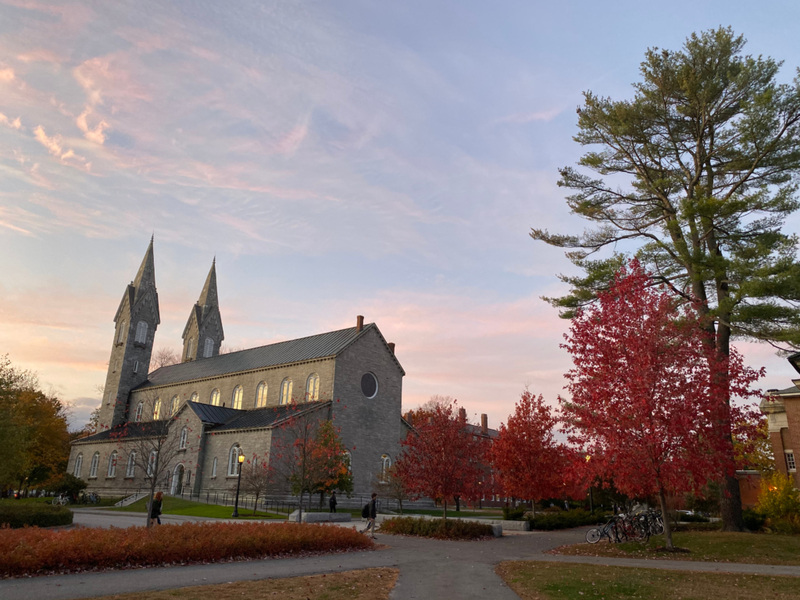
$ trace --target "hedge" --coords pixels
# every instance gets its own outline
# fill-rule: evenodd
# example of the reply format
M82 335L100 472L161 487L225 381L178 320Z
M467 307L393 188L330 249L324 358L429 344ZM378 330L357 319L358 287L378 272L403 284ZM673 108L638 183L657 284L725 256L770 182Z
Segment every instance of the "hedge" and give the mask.
M382 521L380 531L384 533L425 537L437 539L458 540L474 540L493 536L493 530L492 525L456 519L426 519L410 517L396 517Z
M531 524L531 529L538 530L550 530L565 529L597 524L605 522L606 513L598 511L593 514L581 509L567 511L554 513L538 514L534 517L529 515L527 519Z
M140 527L100 529L84 528L57 531L36 528L14 529L0 529L0 577L15 577L56 572L61 573L88 570L210 562L242 558L262 558L292 556L304 556L314 553L372 549L374 545L371 540L352 529L326 525L287 523L232 523L204 522L157 526L150 529Z
M73 513L66 507L40 503L22 503L18 504L0 504L0 526L7 526L13 528L19 528L27 526L36 527L47 527L68 525L73 523Z

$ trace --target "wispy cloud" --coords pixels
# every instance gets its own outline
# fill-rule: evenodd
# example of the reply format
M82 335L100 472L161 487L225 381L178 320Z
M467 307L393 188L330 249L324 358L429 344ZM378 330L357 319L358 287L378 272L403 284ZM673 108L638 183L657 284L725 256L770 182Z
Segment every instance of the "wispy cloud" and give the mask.
M501 124L526 124L539 121L544 122L549 122L563 112L564 108L553 108L548 110L538 111L514 113L498 119L494 123Z
M15 71L11 68L0 68L0 82L12 82L15 78Z
M16 117L15 119L11 120L4 114L0 112L0 123L12 128L13 129L18 130L22 128L20 117Z

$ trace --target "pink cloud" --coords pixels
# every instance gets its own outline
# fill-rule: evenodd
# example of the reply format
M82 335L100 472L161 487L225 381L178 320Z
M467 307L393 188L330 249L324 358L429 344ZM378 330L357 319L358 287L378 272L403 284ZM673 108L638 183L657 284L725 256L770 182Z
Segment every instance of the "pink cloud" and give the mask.
M80 130L84 133L84 137L88 140L103 146L105 139L104 130L110 126L102 119L93 129L87 124L87 119L93 111L91 107L87 107L76 120L76 124Z
M4 113L0 113L0 123L17 130L21 129L21 121L19 117L15 118L12 122Z
M68 60L67 56L63 56L49 50L43 49L38 49L26 52L17 56L17 59L25 63L40 62L46 62L56 64L60 64Z
M276 147L279 153L284 154L293 154L299 147L308 134L308 125L305 123L295 127L277 142Z
M15 78L15 73L13 69L9 68L0 69L0 82L12 82Z

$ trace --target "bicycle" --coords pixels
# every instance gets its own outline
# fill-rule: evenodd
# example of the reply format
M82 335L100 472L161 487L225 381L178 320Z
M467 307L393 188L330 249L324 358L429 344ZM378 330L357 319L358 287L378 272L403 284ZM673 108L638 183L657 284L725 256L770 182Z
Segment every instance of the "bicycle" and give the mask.
M100 496L94 492L82 492L80 498L80 502L84 504L99 504L100 500Z
M53 497L52 505L57 505L64 506L69 504L70 500L68 495L63 493Z
M617 524L617 518L613 516L609 516L606 524L599 528L591 528L586 534L586 542L593 544L597 543L604 538L608 538L609 542L612 543L618 541Z

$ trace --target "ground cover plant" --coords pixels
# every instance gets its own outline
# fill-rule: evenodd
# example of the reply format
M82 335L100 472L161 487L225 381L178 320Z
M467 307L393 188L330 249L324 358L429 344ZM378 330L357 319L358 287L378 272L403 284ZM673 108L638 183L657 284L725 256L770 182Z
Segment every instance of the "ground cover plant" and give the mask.
M522 600L584 600L588 598L644 598L656 600L724 598L728 600L751 600L755 598L769 598L777 600L797 599L798 578L790 577L720 573L702 573L605 566L518 561L501 563L495 570Z
M654 536L646 543L628 542L616 544L605 543L591 544L585 543L561 547L552 552L560 554L629 558L682 560L765 564L800 565L800 536L775 535L715 531L677 531L674 535L675 545L689 552L667 553L656 549L664 545L663 536Z
M10 503L0 504L0 527L5 526L13 528L19 528L27 526L34 527L48 527L70 525L73 521L73 512L64 507L41 503L23 503L15 505Z
M288 523L232 523L206 522L162 526L151 529L144 527L97 529L82 528L60 531L33 528L0 530L0 577L12 577L59 572L81 572L87 570L136 567L253 558L269 558L370 549L374 547L372 541L352 529L331 526Z
M166 496L163 498L162 513L165 514L217 518L230 518L234 507L221 505L207 504ZM146 513L147 496L125 507L114 507L114 511ZM286 514L269 513L262 511L257 511L255 517L262 519L286 519ZM253 518L252 510L244 510L240 507L240 519L246 519Z
M459 540L472 540L485 538L493 536L492 526L488 524L457 520L431 519L424 519L409 517L397 517L384 520L379 530L384 533L399 535L408 535L438 539Z
M96 600L229 600L245 598L255 598L276 597L282 600L387 600L400 572L396 569L384 568L374 568L361 570L302 577L235 582L223 584L181 588L159 591L140 592L102 597Z

